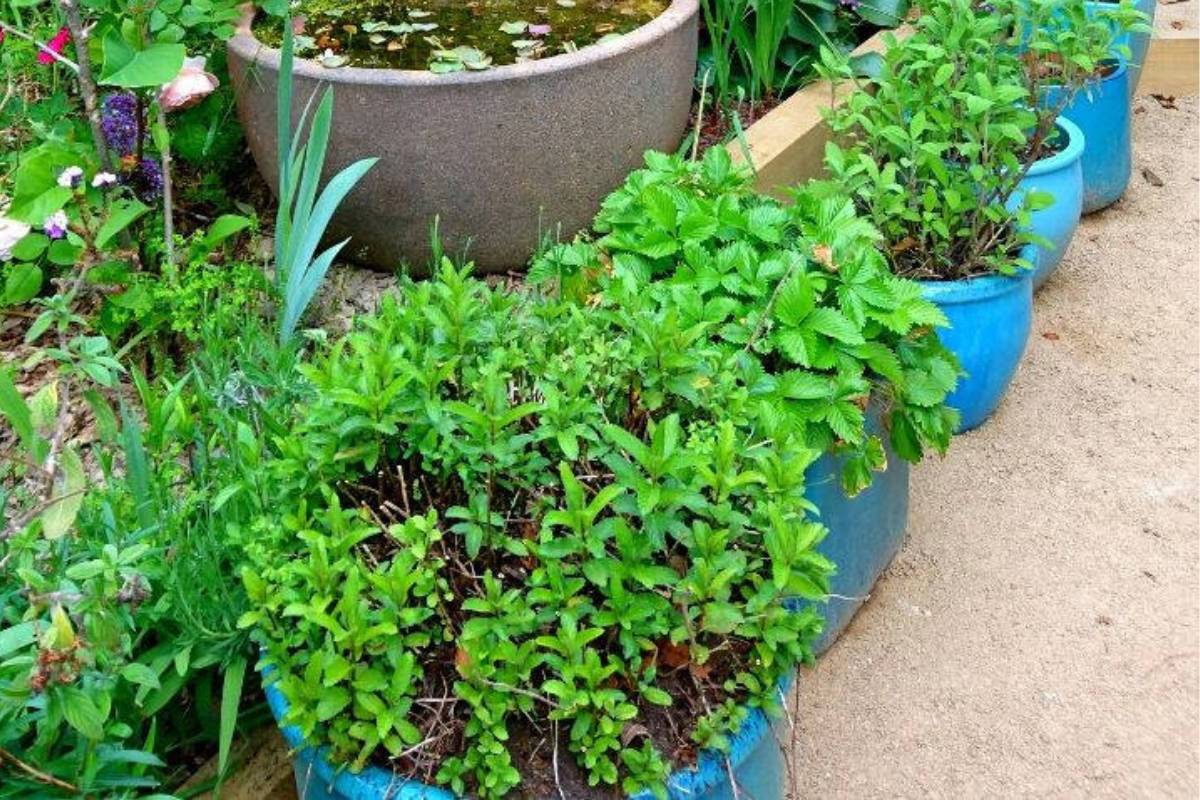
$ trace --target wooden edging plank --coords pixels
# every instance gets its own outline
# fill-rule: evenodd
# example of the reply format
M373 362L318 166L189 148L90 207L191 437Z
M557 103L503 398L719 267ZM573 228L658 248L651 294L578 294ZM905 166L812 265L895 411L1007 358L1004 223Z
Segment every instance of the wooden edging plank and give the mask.
M1175 96L1200 95L1200 38L1191 37L1152 38L1138 89L1140 94L1158 94Z
M763 192L782 195L788 187L823 174L824 147L830 136L830 132L822 117L823 110L843 101L853 88L853 84L845 83L836 86L825 80L820 80L803 87L745 131L744 141L734 140L726 146L736 162L745 163L745 151L748 150L757 176L756 187ZM854 55L883 52L889 34L901 40L911 34L910 28L903 27L893 31L880 31L853 51Z

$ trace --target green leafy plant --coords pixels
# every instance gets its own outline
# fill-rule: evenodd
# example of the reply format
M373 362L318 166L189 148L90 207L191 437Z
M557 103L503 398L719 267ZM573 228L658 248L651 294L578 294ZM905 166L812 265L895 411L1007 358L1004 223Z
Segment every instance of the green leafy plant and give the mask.
M727 352L687 320L687 309L667 292L594 297L588 304L494 290L445 260L430 283L402 282L398 298L386 298L379 311L300 369L312 389L266 470L278 511L267 512L246 545L250 558L243 575L251 606L241 623L257 630L272 678L291 706L285 720L355 770L373 762L486 799L509 795L529 767L513 743L530 731L560 739L590 785L664 793L671 742L653 741L638 728L653 708L666 707L695 746L723 748L748 707L775 708L779 681L806 656L821 623L815 610L790 611L787 597L823 595L830 565L812 549L824 534L803 497L803 468L818 455L791 427L762 414L752 389L727 370Z
M1012 0L1006 4L1014 18L1014 28L1009 45L1021 50L1028 97L1037 99L1038 125L1030 137L1031 149L1040 151L1053 135L1055 120L1080 92L1092 92L1116 59L1130 60L1132 53L1123 40L1128 33L1150 33L1147 16L1138 10L1132 0L1091 5L1082 0L1040 0L1028 2ZM1046 102L1048 87L1057 88L1055 103Z
M922 298L919 285L893 276L877 247L878 234L866 219L856 218L852 204L846 197L802 189L788 206L753 191L749 174L733 167L723 148L712 148L700 163L654 153L647 154L647 168L636 172L606 200L594 226L599 239L557 246L533 264L529 277L536 282L555 281L566 296L587 297L600 291L622 304L645 292L666 297L679 312L671 327L648 333L658 339L681 335L705 337L723 348L730 370L748 385L761 414L793 431L812 448L847 453L842 485L852 495L869 485L872 471L885 467L884 434L900 457L916 462L927 447L944 453L956 418L942 403L958 378L957 361L940 343L934 329L946 323L941 311ZM641 395L652 405L666 389L686 394L696 377L664 357L642 376ZM867 422L875 414L886 422L881 427Z
M153 382L117 364L103 335L71 333L85 321L57 303L49 303L50 326L62 343L39 354L55 367L56 378L26 400L7 369L0 370L0 414L19 436L21 458L0 463L1 560L0 588L0 798L92 794L121 798L176 785L188 776L195 754L218 756L218 784L233 768L237 728L264 715L260 705L242 702L252 652L247 635L235 625L246 604L236 574L242 559L238 543L267 500L260 492L258 478L266 440L281 429L274 415L293 404L287 389L294 364L270 347L271 337L253 317L244 324L229 352L227 322L204 326L200 336L213 343L180 377ZM97 446L87 449L68 436L63 425L83 408L95 419ZM114 412L109 392L124 375L132 379L129 401Z
M777 99L812 78L820 47L829 47L840 53L849 53L873 26L892 28L903 22L909 10L908 0L869 0L850 2L835 0L701 0L704 40L700 74L711 82L718 106L729 111L745 100L753 104L768 99Z
M318 196L319 181L327 150L333 115L333 87L326 88L316 110L306 139L302 138L306 127L307 107L294 134L291 129L293 42L291 18L285 20L277 94L277 129L279 202L275 232L276 280L282 296L283 306L280 323L280 340L285 343L291 339L302 315L314 297L334 259L349 240L342 241L315 255L336 208L377 160L373 158L356 161L333 177Z
M1016 50L1003 45L1016 20L1005 8L980 13L969 0L939 0L924 5L914 34L901 42L891 37L870 91L862 87L826 116L839 141L827 144L826 163L834 183L849 190L859 208L881 231L884 251L895 273L923 278L952 279L990 273L1010 274L1027 266L1017 252L1034 238L1027 231L1030 212L1052 200L1038 192L1024 195L1019 203L1008 203L1025 171L1029 135L1037 123ZM837 55L825 50L824 70L833 79L852 80L850 64Z

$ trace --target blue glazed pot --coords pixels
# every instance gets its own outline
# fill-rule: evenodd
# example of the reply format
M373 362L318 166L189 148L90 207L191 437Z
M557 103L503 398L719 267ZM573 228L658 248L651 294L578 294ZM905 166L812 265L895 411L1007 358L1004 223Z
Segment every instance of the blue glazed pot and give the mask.
M1128 185L1132 171L1131 111L1127 65L1120 61L1113 73L1079 92L1061 115L1075 124L1083 133L1085 145L1080 164L1083 183L1082 214L1088 214L1104 208L1120 199ZM1062 88L1047 87L1043 103L1054 106L1060 101Z
M1130 48L1129 79L1130 97L1135 95L1148 51L1151 35L1148 31L1144 33L1123 33L1114 44L1120 45L1124 44ZM1149 22L1152 27L1157 5L1156 0L1136 0L1135 4L1138 10L1149 16ZM1108 4L1101 2L1088 2L1084 5L1091 13L1104 8Z
M1032 319L1032 281L1027 273L1014 276L992 275L954 281L921 281L924 296L940 307L950 321L950 328L938 331L943 343L956 355L967 375L945 402L960 411L961 418L958 432L968 431L982 424L997 408L1014 376L1030 334ZM1022 255L1031 261L1033 257L1028 246Z
M335 768L325 757L327 748L316 749L304 746L301 732L294 726L281 726L282 733L293 753L293 764L299 800L460 800L447 790L407 779L375 766L369 766L360 773ZM751 709L740 729L730 739L731 749L729 759L738 783L739 797L760 800L783 800L786 781L786 762L766 716L761 710ZM710 751L702 751L696 768L674 772L670 777L668 787L670 800L735 800L729 781L724 758ZM277 722L281 721L288 708L287 700L274 685L266 684L265 690L270 708ZM640 793L629 800L655 800L650 793ZM785 696L790 689L792 678L781 683L780 690Z
M1025 193L1033 191L1047 192L1055 197L1053 205L1033 212L1030 227L1032 232L1048 240L1053 245L1048 249L1039 246L1034 257L1031 276L1035 290L1041 287L1059 266L1080 220L1083 198L1082 158L1085 148L1085 136L1076 124L1061 116L1057 121L1058 129L1068 138L1067 146L1058 153L1034 163L1008 202L1011 209L1019 206Z
M909 494L909 464L893 453L885 433L886 470L875 474L872 485L853 498L847 498L841 487L842 456L825 454L808 468L805 478L806 496L819 510L819 519L830 531L817 550L836 564L836 572L831 579L830 592L840 597L831 597L824 606L825 629L814 650L819 654L832 645L847 626L880 576L900 549L906 532Z

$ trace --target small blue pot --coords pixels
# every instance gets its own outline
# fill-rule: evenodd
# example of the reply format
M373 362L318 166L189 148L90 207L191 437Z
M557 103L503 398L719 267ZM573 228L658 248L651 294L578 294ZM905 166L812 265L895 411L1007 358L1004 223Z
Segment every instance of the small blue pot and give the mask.
M1130 96L1136 95L1141 74L1148 52L1151 36L1149 32L1143 33L1123 33L1114 44L1120 45L1124 44L1130 48L1129 78ZM1152 27L1157 5L1156 0L1136 0L1136 8L1149 17L1149 22ZM1103 8L1108 4L1101 2L1086 2L1085 7L1092 13Z
M1113 204L1124 194L1132 173L1131 109L1129 90L1129 69L1123 61L1113 73L1079 92L1061 115L1075 124L1083 133L1085 145L1081 160L1083 187L1082 214L1089 214ZM1043 102L1049 106L1060 102L1062 88L1047 87Z
M830 531L817 550L834 563L837 571L831 579L831 596L822 610L827 625L814 648L820 654L833 643L847 626L903 543L907 525L909 490L909 464L893 453L885 433L886 470L875 474L872 485L853 498L847 498L841 487L842 456L826 454L809 467L805 475L806 496L819 510L819 519Z
M924 296L940 307L950 321L950 328L938 331L943 343L956 355L967 375L945 402L961 413L959 432L968 431L981 425L997 408L1014 376L1028 340L1032 321L1032 283L1029 273L1013 276L992 275L954 281L921 281ZM1021 255L1031 261L1034 255L1028 245Z
M405 779L379 767L369 766L359 773L335 768L326 758L327 748L315 749L304 745L301 733L295 726L281 726L282 733L293 753L293 764L299 800L460 800L445 789ZM786 761L769 722L761 710L751 709L740 729L730 739L731 749L729 757L742 799L783 800L786 783ZM729 780L724 757L710 751L702 751L696 767L672 773L668 784L670 800L735 800ZM264 687L271 710L278 723L288 710L287 700L275 686L268 683ZM790 678L781 684L780 689L785 697L793 682ZM653 795L643 792L629 800L654 800Z
M1053 245L1048 249L1039 246L1032 261L1034 266L1031 275L1034 290L1038 289L1050 278L1061 262L1080 221L1083 199L1082 157L1085 149L1085 137L1079 127L1061 115L1056 124L1068 141L1067 146L1058 153L1034 163L1009 200L1010 209L1019 206L1025 194L1032 191L1046 192L1054 196L1054 205L1033 212L1030 227L1032 232L1048 240Z

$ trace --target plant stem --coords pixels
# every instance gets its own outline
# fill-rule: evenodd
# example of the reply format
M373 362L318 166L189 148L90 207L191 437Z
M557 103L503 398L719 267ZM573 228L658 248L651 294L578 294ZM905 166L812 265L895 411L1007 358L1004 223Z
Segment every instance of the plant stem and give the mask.
M104 171L110 171L111 166L103 134L98 103L96 86L93 76L88 48L88 31L84 28L76 0L59 0L59 4L67 21L67 25L73 39L78 63L75 68L79 81L81 94L94 141L99 163Z
M172 171L173 163L167 130L165 113L160 103L157 110L158 123L164 133L161 149L163 184L164 230L166 242L166 254L167 264L172 270L175 265L175 254L173 212L173 192Z
M29 776L42 783L53 786L73 794L78 794L78 788L72 784L55 777L36 768L22 760L3 748L0 748L0 763L6 762L29 775Z

